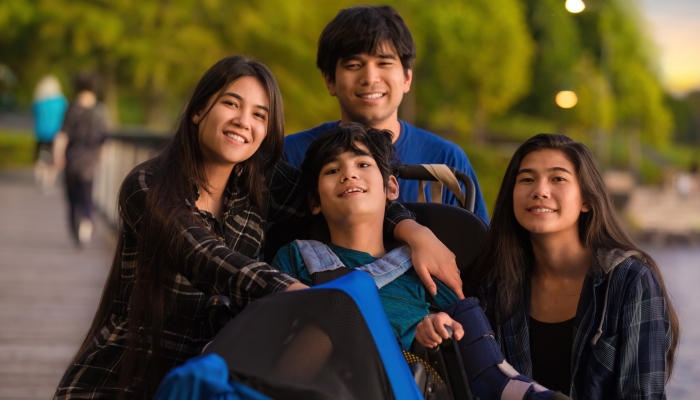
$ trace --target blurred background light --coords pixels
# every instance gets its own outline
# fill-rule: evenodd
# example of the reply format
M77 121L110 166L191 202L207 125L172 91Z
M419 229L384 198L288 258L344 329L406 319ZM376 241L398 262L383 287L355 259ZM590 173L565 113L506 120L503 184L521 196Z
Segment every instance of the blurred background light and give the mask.
M582 12L585 8L586 7L583 1L581 0L567 0L565 4L566 10L572 13L578 13Z
M560 91L556 96L555 100L557 105L562 108L566 109L574 107L578 103L578 98L575 92L566 90L567 91Z

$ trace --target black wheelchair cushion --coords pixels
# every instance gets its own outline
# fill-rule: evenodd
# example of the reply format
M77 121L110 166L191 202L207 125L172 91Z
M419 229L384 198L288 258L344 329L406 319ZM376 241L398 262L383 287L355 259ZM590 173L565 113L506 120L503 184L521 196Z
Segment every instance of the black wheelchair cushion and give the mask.
M429 228L456 256L456 261L461 273L462 277L466 277L473 265L482 246L487 229L487 225L474 213L458 207L436 203L402 203L405 207L415 214L417 222ZM271 263L278 250L286 244L296 239L305 240L313 239L327 244L330 243L330 234L326 223L321 214L303 219L272 224L267 232L266 239L265 261ZM397 242L388 242L384 244L387 250L397 246Z
M415 214L418 223L429 228L456 256L457 265L463 278L465 277L474 264L483 244L487 229L487 225L474 213L458 207L436 203L402 203L405 207Z

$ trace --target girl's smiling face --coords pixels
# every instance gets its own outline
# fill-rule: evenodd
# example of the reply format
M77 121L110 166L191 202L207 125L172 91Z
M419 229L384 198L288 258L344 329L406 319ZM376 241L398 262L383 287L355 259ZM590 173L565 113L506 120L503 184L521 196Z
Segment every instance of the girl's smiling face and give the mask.
M213 95L203 110L193 115L193 120L198 126L199 140L206 164L227 165L233 166L250 158L259 148L267 134L268 118L270 105L267 93L262 83L256 78L249 76L244 76L237 79L228 86L221 97L217 98L218 94Z
M589 208L582 198L581 191L575 166L561 151L548 149L531 152L523 158L519 168L513 192L514 214L520 225L533 235L545 235L556 234L578 239L578 221L581 212L588 212Z

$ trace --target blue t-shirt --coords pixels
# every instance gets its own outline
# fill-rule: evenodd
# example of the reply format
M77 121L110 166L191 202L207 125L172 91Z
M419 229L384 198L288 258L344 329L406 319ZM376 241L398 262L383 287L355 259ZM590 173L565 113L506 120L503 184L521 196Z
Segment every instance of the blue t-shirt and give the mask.
M404 164L443 164L453 167L469 176L474 182L476 191L474 213L488 224L489 220L488 213L476 175L465 153L459 146L436 135L400 120L401 130L398 140L394 144L399 160ZM339 121L326 123L309 130L286 136L284 146L284 159L295 167L300 167L309 145L323 133L338 126ZM404 202L416 202L418 195L418 181L399 179L400 194L397 201ZM455 205L459 204L457 199L446 187L443 191L443 203ZM426 193L426 199L430 201L430 193Z
M67 109L68 103L65 97L61 96L48 98L37 101L32 104L32 112L34 117L35 127L35 133L38 141L45 142L52 142L55 136L62 126L65 113Z
M426 299L426 291L416 272L412 268L378 290L379 295L384 309L393 331L399 340L402 349L408 350L414 338L417 325L429 312L430 303ZM306 267L297 244L293 242L281 247L272 263L273 267L297 279L307 285L311 285L311 275ZM329 247L346 267L353 269L373 262L377 260L368 253L345 248L330 243ZM434 279L437 286L437 295L433 297L435 304L442 309L458 301L458 297L446 286L441 282Z

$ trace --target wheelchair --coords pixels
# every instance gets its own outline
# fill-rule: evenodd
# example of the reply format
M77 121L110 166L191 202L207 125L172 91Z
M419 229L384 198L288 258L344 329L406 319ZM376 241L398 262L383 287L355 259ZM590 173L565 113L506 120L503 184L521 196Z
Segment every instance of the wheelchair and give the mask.
M343 268L312 275L313 286L310 290L276 293L254 302L236 316L225 296L212 296L207 306L212 331L217 333L203 354L217 354L224 359L232 379L274 399L471 399L471 393L456 342L446 339L437 350L425 349L415 341L410 352L402 352L385 315L373 279L365 273ZM427 227L454 253L462 277L467 276L482 245L487 225L473 213L475 190L470 177L440 165L406 165L400 170L399 178L422 180L418 190L430 190L433 201L441 199L443 185L458 196L460 207L431 202L403 203L415 215L418 222ZM275 223L267 231L265 260L270 262L280 247L295 239L311 239L330 243L330 234L323 218L318 216L301 221ZM388 248L395 247L397 243L387 243ZM425 181L430 181L430 188L426 188Z

